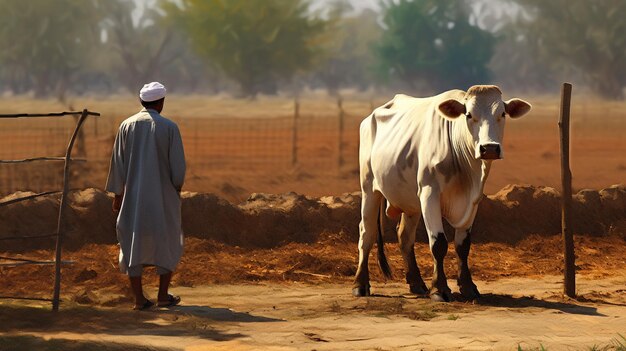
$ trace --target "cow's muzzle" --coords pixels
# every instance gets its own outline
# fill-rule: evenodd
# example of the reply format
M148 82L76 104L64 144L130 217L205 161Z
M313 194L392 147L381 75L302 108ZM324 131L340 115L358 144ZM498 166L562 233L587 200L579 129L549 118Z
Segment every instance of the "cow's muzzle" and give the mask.
M480 156L481 159L486 160L491 160L500 159L501 157L501 149L500 144L494 143L490 143L488 144L484 144L479 146Z

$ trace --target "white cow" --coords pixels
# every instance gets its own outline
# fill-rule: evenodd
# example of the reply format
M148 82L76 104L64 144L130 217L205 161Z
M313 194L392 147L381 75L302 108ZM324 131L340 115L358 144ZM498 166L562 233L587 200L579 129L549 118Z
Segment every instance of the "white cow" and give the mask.
M360 180L362 192L359 250L359 263L353 290L354 296L366 296L370 294L368 258L374 242L378 237L378 260L382 271L388 277L392 276L384 253L382 234L383 207L390 218L401 218L398 228L398 238L407 272L405 277L412 293L425 295L429 292L421 277L415 258L414 247L417 225L423 216L435 265L430 298L437 301L450 301L452 297L443 268L448 245L443 226L442 216L455 228L455 246L459 259L459 277L457 281L462 295L469 300L478 297L480 293L472 280L467 261L470 247L470 232L492 161L503 157L502 138L507 117L519 118L531 110L530 103L514 98L503 103L500 89L495 86L473 86L468 91L452 90L433 97L417 98L397 94L394 99L373 111L360 125Z

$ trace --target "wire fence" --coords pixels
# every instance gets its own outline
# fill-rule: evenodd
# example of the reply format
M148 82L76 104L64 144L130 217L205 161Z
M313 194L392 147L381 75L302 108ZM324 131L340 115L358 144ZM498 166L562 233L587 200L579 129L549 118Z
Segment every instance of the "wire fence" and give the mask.
M203 180L218 176L227 177L234 174L283 174L294 169L311 174L325 174L347 168L356 169L358 165L359 124L375 104L338 103L322 111L310 102L301 106L295 101L291 109L283 109L280 115L265 117L220 116L219 112L202 117L173 118L180 128L185 148L188 170L189 185L185 190L202 191ZM62 156L74 120L70 119L39 118L20 123L10 120L0 120L0 159L16 159L46 155ZM119 125L127 116L103 114L101 118L87 120L77 141L75 153L77 158L86 157L87 162L75 163L73 170L75 188L104 187L113 143ZM572 116L574 143L582 138L609 136L614 139L626 126L624 103L598 102L579 102L572 107ZM0 166L0 196L19 191L43 192L53 190L62 180L62 168L60 164L31 163L27 164L4 164ZM534 103L533 118L514 121L528 132L554 124L557 113L554 101L546 100Z
M52 302L52 311L58 311L60 300L61 274L61 264L70 262L62 261L62 242L67 229L67 222L66 213L68 206L67 196L69 191L71 162L73 162L72 153L76 139L84 122L88 116L101 116L96 112L91 112L85 109L81 112L67 112L40 114L27 114L23 113L17 114L0 114L0 119L37 119L45 116L57 118L68 116L73 116L76 124L63 156L48 156L44 155L19 159L7 160L0 158L0 165L14 165L27 164L35 162L40 163L63 161L63 177L61 195L56 232L52 234L44 234L38 233L25 236L3 236L0 241L16 241L56 237L55 257L54 261L34 259L28 259L21 257L0 256L0 267L16 267L26 265L54 265L55 271L54 278L53 299L44 299L35 297L15 296L0 296L1 299L15 299L42 300ZM43 192L38 194L23 196L0 202L0 207L8 206L18 202L30 200L36 197L47 195L52 192ZM25 139L31 141L32 134L37 136L37 127L27 130L31 133L22 134Z
M364 115L345 112L340 103L335 114L321 114L301 112L296 101L293 114L273 117L187 118L172 118L179 126L183 138L189 174L200 178L222 173L243 172L279 172L297 167L304 170L334 170L346 165L356 165L358 150L358 126ZM14 159L46 155L62 155L72 121L42 118L37 120L18 123L11 121L0 121L0 159ZM77 163L73 171L76 175L74 184L76 188L89 187L103 188L105 182L113 143L117 129L124 118L105 116L87 121L77 141L75 156L87 158L87 162ZM62 165L34 164L5 164L0 167L0 196L19 191L39 192L52 190L62 179Z

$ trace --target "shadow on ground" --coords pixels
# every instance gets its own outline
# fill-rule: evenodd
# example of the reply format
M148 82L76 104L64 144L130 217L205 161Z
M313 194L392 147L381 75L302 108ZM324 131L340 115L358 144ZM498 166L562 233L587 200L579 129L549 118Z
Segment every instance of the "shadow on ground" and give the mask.
M215 308L200 306L179 306L171 310L163 309L158 309L146 311L138 311L115 309L105 309L86 307L70 307L54 313L47 309L29 306L1 304L0 332L4 333L21 332L63 332L117 335L192 336L215 341L228 341L246 336L239 333L225 333L217 329L223 324L230 322L240 323L253 322L271 322L279 320L221 308Z
M0 336L0 343L2 346L1 350L12 351L29 351L33 350L44 351L56 351L60 350L69 351L160 351L168 351L172 349L150 347L128 344L104 342L68 340L64 339L54 339L46 340L40 337L28 335L12 335L8 336Z
M279 319L252 315L246 312L238 312L225 308L215 308L197 305L183 305L177 306L163 312L165 313L191 315L200 318L213 321L228 322L271 322L282 321Z
M564 313L606 317L606 315L599 313L596 307L586 306L568 302L548 301L525 296L519 297L515 297L510 295L500 294L483 294L476 302L478 305L494 307L519 308L533 308L531 307L546 309L558 310Z
M449 303L432 302L427 296L423 296L395 294L372 294L370 298L356 299L362 301L361 306L356 305L352 307L355 310L362 309L367 310L373 307L377 310L385 310L388 312L404 312L413 309L429 310L433 312L433 316L443 313L462 312L470 312L491 307L501 307L513 309L534 308L538 308L550 310L557 310L565 313L583 315L606 317L606 315L599 313L596 307L582 305L575 302L585 303L586 302L602 304L619 305L619 304L585 298L581 298L576 301L556 301L544 300L526 296L519 297L503 294L484 294L478 299L474 301L469 301L465 299L458 293L454 293L454 301Z

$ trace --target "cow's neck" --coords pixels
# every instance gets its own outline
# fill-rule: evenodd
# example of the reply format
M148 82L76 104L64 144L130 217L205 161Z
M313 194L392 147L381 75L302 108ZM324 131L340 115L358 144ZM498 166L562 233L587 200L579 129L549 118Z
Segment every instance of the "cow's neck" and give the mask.
M454 156L463 172L460 173L471 176L472 190L477 191L479 195L482 195L483 189L491 167L491 161L478 160L474 156L474 150L473 139L464 122L460 120L452 122L452 133L450 142Z
M444 202L447 202L442 206L448 210L443 216L456 228L466 228L470 226L476 212L478 204L482 198L484 186L490 170L491 162L487 161L477 160L474 156L472 137L464 123L460 121L455 121L449 126L448 141L457 172L456 180L452 185L451 192L444 196Z

